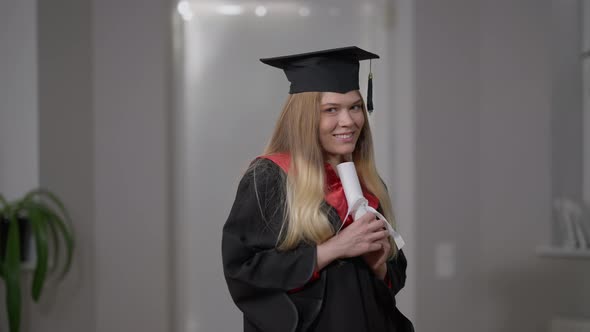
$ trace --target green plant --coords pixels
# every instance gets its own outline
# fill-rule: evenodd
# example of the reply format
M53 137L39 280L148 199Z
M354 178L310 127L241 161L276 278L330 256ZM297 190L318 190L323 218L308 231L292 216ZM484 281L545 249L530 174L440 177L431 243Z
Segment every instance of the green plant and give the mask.
M6 238L6 243L0 243L0 245L5 245L5 256L0 258L0 277L4 282L6 293L6 307L10 332L18 332L20 328L21 304L21 284L20 280L21 268L21 252L25 243L21 243L21 238L19 232L19 222L30 222L31 236L35 244L36 259L31 286L31 294L34 301L38 302L49 273L59 266L60 254L60 248L63 243L65 250L65 260L59 279L63 278L70 268L74 247L74 241L70 217L61 200L53 193L47 190L37 189L29 192L22 197L12 202L7 202L4 197L0 194L0 222L4 221L8 223Z

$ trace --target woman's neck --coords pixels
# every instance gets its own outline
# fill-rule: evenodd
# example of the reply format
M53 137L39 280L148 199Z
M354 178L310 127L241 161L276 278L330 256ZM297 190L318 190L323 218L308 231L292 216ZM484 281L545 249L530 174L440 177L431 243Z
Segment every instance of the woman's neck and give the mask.
M349 155L335 155L325 156L324 159L325 162L329 163L336 172L337 175L337 165L344 162L351 161L352 161L352 156L351 154Z

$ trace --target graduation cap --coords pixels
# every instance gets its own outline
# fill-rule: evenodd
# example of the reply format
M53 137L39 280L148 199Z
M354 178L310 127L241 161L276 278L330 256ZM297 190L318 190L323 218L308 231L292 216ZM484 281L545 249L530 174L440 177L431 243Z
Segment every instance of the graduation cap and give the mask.
M359 61L380 58L376 54L366 51L355 46L347 47L312 52L278 57L260 59L260 61L268 65L284 70L287 77L291 84L289 93L312 92L329 92L346 93L350 91L359 89L358 77L359 73ZM370 113L373 109L372 94L372 74L370 71L369 76L367 98L367 108Z

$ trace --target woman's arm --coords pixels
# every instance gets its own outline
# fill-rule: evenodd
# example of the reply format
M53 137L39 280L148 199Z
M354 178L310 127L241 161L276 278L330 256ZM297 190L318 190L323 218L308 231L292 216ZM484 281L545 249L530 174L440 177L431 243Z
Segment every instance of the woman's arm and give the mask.
M334 236L325 242L317 246L317 270L320 270L336 259L340 258L355 257L369 253L384 250L384 241L387 241L388 234L387 230L383 230L382 222L376 219L374 214L367 213ZM385 263L384 259L381 263Z
M223 228L222 255L224 271L230 292L235 289L240 289L235 293L241 295L263 289L268 290L272 289L289 290L305 284L311 277L316 266L316 246L302 245L296 249L285 251L276 250L276 245L283 220L283 189L281 169L269 160L258 160L256 165L245 174L238 187L237 195L229 216Z

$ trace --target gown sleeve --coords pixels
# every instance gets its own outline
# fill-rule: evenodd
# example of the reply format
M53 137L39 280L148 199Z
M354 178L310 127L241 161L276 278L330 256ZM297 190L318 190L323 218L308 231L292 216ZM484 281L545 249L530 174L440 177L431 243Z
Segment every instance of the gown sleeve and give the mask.
M378 297L380 297L385 306L396 305L395 295L405 286L406 278L407 260L402 249L400 249L395 257L392 258L387 261L387 271L385 279L377 281L377 289ZM381 206L378 206L378 212L383 213Z
M387 273L384 282L392 296L395 296L405 285L406 278L407 260L404 254L403 250L400 249L397 255L387 261ZM376 209L383 214L383 211L381 205ZM383 182L384 186L386 184Z
M404 287L406 279L406 273L407 261L402 250L400 250L396 256L387 262L387 273L384 281L374 276L376 288L375 289L376 295L379 301L384 308L392 308L397 311L395 295Z
M293 250L283 251L276 249L277 241L283 220L284 188L284 172L270 160L260 159L255 161L240 182L235 200L229 216L223 228L222 249L222 254L224 273L232 296L236 302L260 294L260 290L275 290L286 291L303 285L311 278L316 266L316 246L303 244Z
M392 321L396 327L396 331L413 332L415 331L413 324L405 315L400 312L396 305L395 295L404 287L406 279L407 260L402 250L400 250L397 256L389 261L387 274L391 281L391 288L389 288L389 297L386 302L393 306L393 310ZM382 294L385 294L382 289Z
M390 260L387 264L388 270L386 279L390 280L391 286L390 290L394 296L404 287L406 279L406 275L407 261L405 256L402 250L399 250L398 255Z

